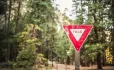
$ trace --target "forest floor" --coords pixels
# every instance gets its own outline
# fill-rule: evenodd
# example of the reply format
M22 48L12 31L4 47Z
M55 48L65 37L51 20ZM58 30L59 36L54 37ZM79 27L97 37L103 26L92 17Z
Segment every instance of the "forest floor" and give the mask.
M54 64L53 69L51 70L75 70L75 66L73 65L67 65L67 66L63 64ZM90 67L81 67L80 65L80 70L98 70L97 67L97 65L94 65ZM102 68L104 69L102 70L114 70L114 66L106 66Z
M67 65L67 66L64 64L53 64L53 68L50 64L48 68L44 67L43 67L39 70L75 70L75 66L73 65ZM98 70L97 67L97 65L94 65L90 67L81 67L80 65L80 70ZM114 66L106 66L102 68L104 69L102 70L114 70ZM4 68L0 68L0 70L12 70L10 69Z

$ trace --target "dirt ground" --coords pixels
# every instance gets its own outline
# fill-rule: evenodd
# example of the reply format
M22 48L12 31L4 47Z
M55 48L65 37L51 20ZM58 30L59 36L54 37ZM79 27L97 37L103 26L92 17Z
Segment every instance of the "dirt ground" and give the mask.
M53 67L45 68L44 67L39 70L75 70L75 66L73 65L67 65L67 66L64 64L54 64L54 66ZM80 65L80 70L98 70L96 65L89 67L81 67ZM102 68L104 69L102 70L114 70L114 66L106 66ZM0 68L0 70L10 70L12 69ZM50 64L50 66L51 66L51 65Z
M67 66L63 64L55 64L52 70L75 70L75 66L73 65L67 65ZM97 70L97 66L95 64L94 66L88 67L81 67L80 65L80 70ZM114 70L114 66L106 66L102 68L104 69L102 70Z

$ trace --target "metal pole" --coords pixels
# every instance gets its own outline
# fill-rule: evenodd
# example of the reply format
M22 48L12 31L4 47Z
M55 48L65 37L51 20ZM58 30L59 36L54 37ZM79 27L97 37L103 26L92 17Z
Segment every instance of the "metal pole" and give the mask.
M67 70L67 46L65 49L66 57L65 68L65 70Z
M52 53L52 68L53 66L53 49L55 45L54 44L54 34L53 37L53 42Z
M75 51L75 70L80 70L80 52Z
M57 61L57 70L58 70L58 68L59 58L57 57L58 58Z
M52 49L52 68L53 66L53 47Z

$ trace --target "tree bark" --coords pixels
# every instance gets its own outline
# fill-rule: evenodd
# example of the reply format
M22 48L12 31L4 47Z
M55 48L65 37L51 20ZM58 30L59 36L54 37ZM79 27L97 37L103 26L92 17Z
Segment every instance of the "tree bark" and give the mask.
M101 58L101 53L99 51L97 54L97 69L102 69Z
M8 13L9 13L8 17L8 21L6 33L6 39L8 39L9 30L10 22L11 12L12 4L12 0L9 0L9 9ZM8 40L7 42L7 62L9 62L10 54L10 46Z
M17 11L16 22L15 33L17 33L19 29L18 30L19 26L19 22L20 12L21 4L21 0L18 0L18 6Z
M17 34L19 30L19 24L20 14L21 4L21 0L18 0L17 3L18 4L17 11L15 12L17 12L16 16L15 27L15 34ZM16 40L14 43L13 41L13 45L10 47L13 49L10 49L14 51L12 52L11 53L11 57L12 55L11 60L16 60L17 54L18 54L17 47L18 44ZM13 58L12 59L12 57L13 57Z
M114 46L114 0L112 0L111 10L112 20L112 25L113 27L111 31L111 35L112 37L111 38L112 46ZM113 57L114 55L114 47L112 51L113 51ZM113 58L113 63L114 61L114 56Z
M98 41L98 29L96 25L97 25L98 21L97 17L96 16L96 12L97 12L96 8L92 11L94 11L93 15L94 21L94 26L95 24L94 28L95 38L94 37L96 44ZM92 2L96 4L98 2L96 0L92 0L94 1Z

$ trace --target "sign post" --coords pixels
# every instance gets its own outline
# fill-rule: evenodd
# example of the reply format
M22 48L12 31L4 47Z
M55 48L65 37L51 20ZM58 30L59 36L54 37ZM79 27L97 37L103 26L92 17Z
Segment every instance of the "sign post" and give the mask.
M80 52L75 51L75 70L80 70Z
M92 28L92 25L64 25L63 27L66 33L74 47L76 49L75 54L75 70L80 70L80 50L85 40L90 32Z

